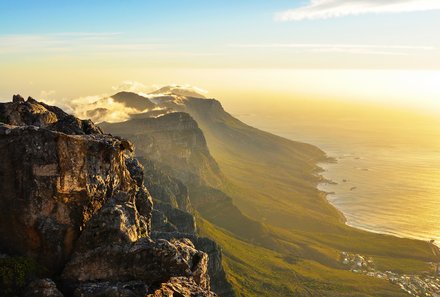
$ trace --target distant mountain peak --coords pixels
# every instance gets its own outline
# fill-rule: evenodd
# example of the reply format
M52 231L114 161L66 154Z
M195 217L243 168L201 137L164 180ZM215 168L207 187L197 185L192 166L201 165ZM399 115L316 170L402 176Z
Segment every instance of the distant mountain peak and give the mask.
M106 122L113 123L126 121L133 118L144 118L160 116L171 112L184 111L188 103L193 100L207 100L207 98L202 94L208 92L199 88L187 85L168 85L159 88L155 91L148 93L120 89L116 94L110 96L107 94L99 96L93 96L76 99L70 106L74 113L79 117L89 118L97 123Z
M138 111L142 111L146 109L151 109L155 108L155 104L152 102L147 98L136 93L124 91L123 91L111 96L116 102L123 103L126 107L133 108L137 109Z
M188 85L166 85L168 86L164 86L159 89L155 91L150 93L152 95L160 95L169 96L171 95L187 97L202 98L207 98L201 93L207 93L207 91L199 88Z

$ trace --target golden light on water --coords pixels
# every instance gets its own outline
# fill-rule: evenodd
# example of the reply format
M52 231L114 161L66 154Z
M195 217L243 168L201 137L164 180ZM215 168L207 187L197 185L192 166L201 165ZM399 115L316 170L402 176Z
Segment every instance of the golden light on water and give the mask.
M335 193L328 198L333 204L343 211L350 225L376 232L381 232L400 236L427 240L434 239L440 242L440 118L424 113L422 109L411 110L386 107L375 104L348 103L343 101L304 101L292 99L292 105L288 108L284 107L275 100L270 104L254 108L254 112L236 114L247 123L289 138L315 144L338 160L338 164L321 164L326 170L324 176L336 182L337 185L325 184L320 186L323 190Z

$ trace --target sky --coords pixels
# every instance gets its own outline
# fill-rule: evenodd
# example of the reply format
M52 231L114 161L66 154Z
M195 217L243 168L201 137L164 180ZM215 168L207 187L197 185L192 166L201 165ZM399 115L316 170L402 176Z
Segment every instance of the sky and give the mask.
M128 80L138 81L144 84L188 83L208 89L216 95L223 95L225 90L231 91L239 85L254 89L268 87L263 91L279 90L279 80L292 87L285 91L295 95L305 92L294 87L299 84L321 89L320 95L337 90L332 96L365 93L361 86L349 87L345 81L361 69L379 81L373 87L384 84L379 71L388 71L383 78L396 87L386 92L398 92L391 97L397 97L402 84L402 73L414 73L414 80L405 75L405 81L421 81L432 89L422 89L424 99L413 98L414 102L429 101L425 106L434 106L440 92L435 86L440 68L440 0L281 0L201 1L185 0L163 1L120 0L70 1L12 1L0 0L0 98L9 98L12 93L21 92L27 95L65 98L111 92L111 87ZM297 70L316 70L307 82L298 83ZM345 77L328 75L324 70L355 71ZM417 85L414 89L400 91L401 95L417 93ZM361 74L357 80L366 79ZM321 85L331 85L327 89ZM286 80L285 75L293 79Z

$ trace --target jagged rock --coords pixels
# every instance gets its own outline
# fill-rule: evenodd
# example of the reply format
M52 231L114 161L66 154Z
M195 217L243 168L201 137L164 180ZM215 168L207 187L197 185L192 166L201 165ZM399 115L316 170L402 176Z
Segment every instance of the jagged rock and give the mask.
M188 233L195 234L197 230L196 229L196 224L194 216L189 213L173 207L169 204L159 201L155 201L153 214L152 221L152 229L156 231L166 231L164 232L177 231L183 233Z
M166 283L161 284L161 287L152 293L147 295L147 297L170 297L174 296L178 297L183 296L199 297L201 296L212 297L216 297L217 295L211 292L206 291L201 288L191 279L180 277L176 278L172 278Z
M135 203L137 210L140 214L139 219L139 223L142 227L141 228L146 231L147 235L151 233L151 227L152 213L153 204L152 199L146 188L143 186L141 186L136 194L136 198ZM146 200L145 197L149 197Z
M160 210L153 209L152 222L152 230L155 230L163 232L178 232L177 227L170 222L163 212L159 211Z
M39 279L31 282L28 286L24 295L27 297L62 297L64 296L58 289L55 283L50 279Z
M144 168L139 161L135 158L127 157L125 161L127 168L129 171L132 177L136 182L138 186L142 185L144 181Z
M220 246L214 241L208 238L200 237L195 234L184 233L178 232L161 232L153 231L152 238L161 239L173 239L186 238L190 240L194 245L196 249L200 250L208 254L209 261L208 262L208 274L210 277L210 281L212 290L222 297L234 297L235 294L231 285L227 280L225 272L222 265L222 252Z
M142 281L147 284L152 284L166 282L170 277L177 276L193 277L198 285L209 290L209 279L206 274L208 257L205 253L195 250L194 246L188 242L175 240L168 241L164 240L153 241L147 237L130 244L122 244L112 243L100 246L92 250L86 252L74 254L71 261L67 264L62 277L67 288L77 287L83 283L102 281L120 282L130 280L135 280Z
M144 167L144 182L152 194L155 199L179 209L190 213L193 212L193 208L192 208L187 187L179 180L162 171L158 165L153 161L149 159L139 158Z
M133 152L133 145L130 141L126 140L121 140L121 142L120 146L121 150L128 150L129 152Z
M106 201L98 213L94 214L77 241L74 252L81 254L99 247L103 245L118 244L125 244L134 242L143 237L148 237L149 233L147 228L140 219L141 216L135 204L136 197L125 192L118 192ZM152 205L151 199L145 198L150 204L150 214ZM71 258L75 258L75 253Z
M31 98L24 102L17 97L16 102L0 104L0 164L0 249L12 255L25 255L34 259L43 267L47 275L53 275L57 279L61 278L65 295L86 296L145 296L145 292L140 293L129 286L134 283L136 288L157 288L172 281L182 292L181 296L211 296L207 267L208 259L206 254L195 249L193 244L187 239L158 240L154 241L149 237L151 226L152 200L142 181L142 168L137 162L128 160L126 152L132 148L130 143L119 138L104 134L89 121L82 121L64 113L61 109L40 103ZM32 287L54 288L48 280L35 283ZM174 278L182 279L181 283L174 283ZM200 295L187 295L194 292Z
M151 197L146 188L143 184L144 180L144 168L136 158L130 157L126 157L125 163L129 172L131 176L135 181L139 188L137 195L136 203L136 207L139 212L140 216L139 215L140 224L144 225L146 229L148 234L151 232L151 228L152 210L152 202L151 198L147 199L141 198L146 196Z
M0 201L0 247L7 252L22 254L35 258L50 271L58 271L72 251L73 244L87 222L95 212L99 210L106 199L119 190L136 192L136 186L125 166L123 153L119 148L119 140L101 134L76 136L31 126L19 126L0 125L0 187L2 194Z
M178 240L172 239L170 241L162 240L153 241L139 231L140 227L138 220L139 215L133 203L129 201L130 197L122 192L114 197L110 198L102 208L90 221L78 241L73 256L64 269L62 277L67 284L107 280L120 282L128 279L135 280L140 280L150 283L164 282L172 276L182 276L193 277L197 283L205 288L209 287L208 279L206 275L207 263L207 255L196 250L191 242L185 239Z
M11 100L15 103L25 102L23 101L25 101L23 97L17 94L18 95L13 95L13 100Z
M43 127L53 131L61 132L72 135L97 134L102 134L102 131L89 120L80 120L73 116L66 113L58 107L48 105L37 101L30 96L26 102L20 95L14 95L13 102L7 103L2 103L0 109L0 121L15 126L27 126L31 125L39 127Z

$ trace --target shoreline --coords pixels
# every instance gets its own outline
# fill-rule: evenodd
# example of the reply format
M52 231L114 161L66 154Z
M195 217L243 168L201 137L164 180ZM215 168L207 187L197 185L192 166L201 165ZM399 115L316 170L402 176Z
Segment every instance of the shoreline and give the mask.
M320 161L316 164L317 168L316 173L317 178L318 176L318 181L316 185L316 188L330 205L339 213L342 223L347 226L353 228L363 231L372 233L380 235L392 236L397 238L404 239L415 240L429 243L431 239L416 237L408 235L403 235L391 232L381 231L358 225L354 225L349 222L343 210L336 206L328 197L330 195L334 195L337 200L337 196L335 192L330 192L320 189L319 185L323 184L327 184L338 185L338 183L324 176L323 173L328 171L320 166L320 164L338 164L337 158L333 157L329 157L326 153L326 156L324 160ZM440 249L440 241L434 241L434 245Z

